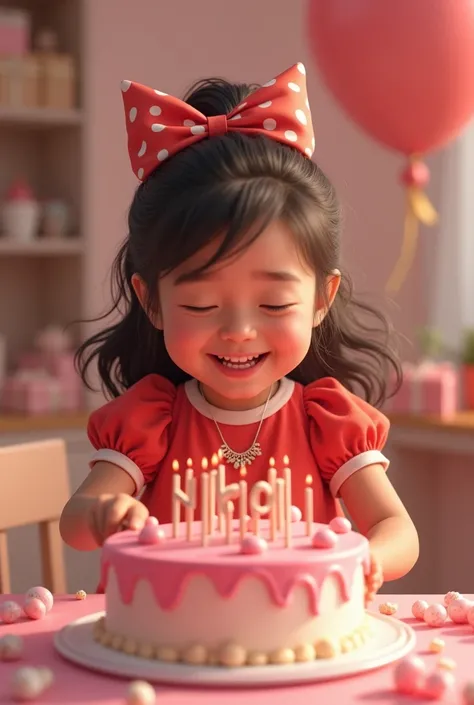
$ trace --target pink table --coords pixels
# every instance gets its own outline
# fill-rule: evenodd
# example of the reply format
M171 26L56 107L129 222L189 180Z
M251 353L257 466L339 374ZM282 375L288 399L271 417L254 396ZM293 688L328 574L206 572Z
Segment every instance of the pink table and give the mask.
M10 663L0 662L0 704L10 703L9 684L11 675L20 664L45 665L55 672L55 684L37 702L42 704L75 705L124 705L127 682L86 670L64 660L53 648L53 635L56 630L77 618L103 609L103 595L89 595L85 601L76 601L74 597L68 596L56 599L54 608L45 619L35 622L29 620L10 625L0 625L0 636L7 632L22 635L25 641L25 654L22 662ZM316 684L255 690L245 690L203 689L156 686L158 705L243 705L260 705L264 703L274 705L345 705L350 702L365 705L408 705L427 701L398 696L392 688L392 665L359 676ZM426 659L427 665L434 667L439 656L427 652L428 644L434 636L442 637L447 644L442 656L454 658L457 663L456 677L460 688L470 678L474 679L473 660L474 630L468 625L456 625L451 622L439 629L433 629L411 618L411 606L417 596L384 596L377 598L377 604L384 601L397 602L400 606L397 615L413 626L417 635L416 652ZM439 596L422 596L430 602L443 601ZM19 599L14 596L1 596L0 600Z

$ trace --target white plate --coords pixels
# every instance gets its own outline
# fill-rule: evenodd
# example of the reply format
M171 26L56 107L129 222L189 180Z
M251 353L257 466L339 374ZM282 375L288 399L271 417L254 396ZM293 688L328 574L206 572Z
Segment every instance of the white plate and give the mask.
M55 634L54 644L60 654L70 661L93 670L125 678L138 678L161 683L222 687L226 686L237 687L285 685L331 679L358 673L383 666L404 657L415 645L415 633L408 625L394 618L377 613L367 612L373 635L361 648L333 659L321 659L310 662L281 666L274 665L261 667L229 668L166 663L127 655L98 644L93 637L93 626L97 619L105 613L101 612L83 617L68 625Z

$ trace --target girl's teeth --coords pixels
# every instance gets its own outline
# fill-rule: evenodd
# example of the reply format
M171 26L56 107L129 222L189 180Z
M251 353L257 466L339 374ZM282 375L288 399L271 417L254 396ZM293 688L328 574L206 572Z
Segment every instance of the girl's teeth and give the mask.
M259 361L260 355L255 356L235 357L221 356L217 356L221 364L227 367L235 369L244 369L249 368L253 366Z

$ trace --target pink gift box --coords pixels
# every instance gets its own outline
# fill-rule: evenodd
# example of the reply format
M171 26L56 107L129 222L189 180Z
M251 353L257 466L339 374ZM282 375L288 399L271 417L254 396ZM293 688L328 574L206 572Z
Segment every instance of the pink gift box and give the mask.
M18 362L18 370L37 370L44 369L51 375L57 378L70 387L76 386L80 387L81 383L80 379L74 367L74 353L69 351L64 352L54 352L50 353L40 352L29 352L21 355Z
M21 56L25 55L29 49L29 45L30 23L28 13L18 9L0 8L0 55Z
M69 387L54 377L40 371L21 371L6 379L1 394L1 404L4 411L24 413L33 415L54 413L64 411L72 412L81 409L82 395L81 388L77 386Z
M390 412L404 414L423 414L439 416L445 419L452 417L458 410L459 378L457 369L449 362L441 363L424 363L419 365L403 364L404 379L401 387L397 394L386 403L385 409Z

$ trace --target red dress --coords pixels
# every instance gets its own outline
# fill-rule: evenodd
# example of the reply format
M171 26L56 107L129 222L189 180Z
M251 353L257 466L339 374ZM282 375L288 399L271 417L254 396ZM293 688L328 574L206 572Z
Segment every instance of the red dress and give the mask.
M388 467L388 461L381 451L386 441L389 425L387 418L363 400L349 392L333 378L323 378L304 387L284 377L277 392L269 402L258 438L262 452L247 468L247 484L267 479L270 458L275 458L277 471L282 469L284 455L288 456L292 474L292 503L303 510L306 476L312 475L315 521L326 522L341 512L337 498L342 484L348 477L362 468L375 463ZM96 451L92 456L91 465L100 460L111 462L119 466L133 478L137 493L144 489L141 499L162 524L171 521L172 461L178 460L183 479L187 458L193 459L195 476L199 478L202 457L211 458L221 445L221 440L207 403L200 394L195 379L177 387L160 375L148 375L122 395L92 413L88 426L88 435ZM228 445L238 453L251 447L263 411L262 407L246 411L227 411L213 407L212 412ZM239 480L239 470L226 464L226 483ZM194 517L199 520L199 508Z

